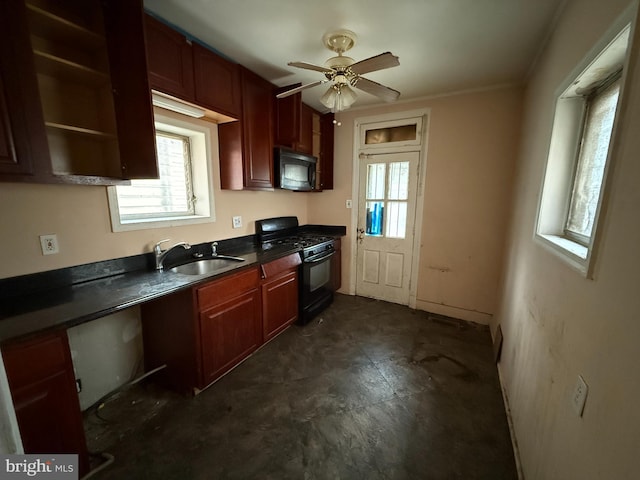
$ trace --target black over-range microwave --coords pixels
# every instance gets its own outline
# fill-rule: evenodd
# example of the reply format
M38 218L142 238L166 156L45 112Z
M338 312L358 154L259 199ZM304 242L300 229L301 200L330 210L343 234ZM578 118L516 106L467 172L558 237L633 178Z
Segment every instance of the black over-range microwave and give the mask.
M298 152L288 148L278 146L275 150L275 156L274 161L275 171L276 187L283 189L298 191L310 191L315 189L316 171L317 158L313 156Z

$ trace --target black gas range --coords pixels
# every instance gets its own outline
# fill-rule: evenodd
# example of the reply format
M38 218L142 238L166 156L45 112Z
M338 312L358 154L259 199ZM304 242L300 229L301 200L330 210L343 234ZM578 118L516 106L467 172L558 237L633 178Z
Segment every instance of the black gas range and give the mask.
M278 218L265 219L256 221L256 232L261 248L265 251L277 249L298 249L302 259L299 304L299 318L298 323L305 325L332 302L335 289L334 280L332 273L332 259L335 253L334 248L334 238L325 235L302 231L299 226L297 217L276 217Z

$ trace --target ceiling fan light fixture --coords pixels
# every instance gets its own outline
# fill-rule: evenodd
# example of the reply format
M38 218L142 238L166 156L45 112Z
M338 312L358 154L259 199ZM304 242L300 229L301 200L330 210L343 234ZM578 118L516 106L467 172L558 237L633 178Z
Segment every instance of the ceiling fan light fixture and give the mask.
M348 85L342 85L339 91L339 95L343 109L349 108L357 99L357 95L353 89Z
M330 108L333 113L339 112L347 109L357 100L357 95L353 89L347 84L335 84L330 87L320 99L320 101L325 107Z
M364 74L397 66L399 65L399 58L390 52L386 52L355 62L353 58L345 56L344 53L352 48L356 41L356 35L348 30L338 30L324 35L323 42L328 49L338 54L328 59L323 66L305 62L288 62L289 66L320 72L325 76L324 80L290 88L275 95L280 99L318 85L328 82L332 84L319 100L322 105L334 112L338 112L348 108L356 101L357 96L352 87L356 88L388 102L397 100L400 95L398 91L361 76Z
M337 95L336 89L332 84L322 96L319 100L324 106L331 109L334 107Z

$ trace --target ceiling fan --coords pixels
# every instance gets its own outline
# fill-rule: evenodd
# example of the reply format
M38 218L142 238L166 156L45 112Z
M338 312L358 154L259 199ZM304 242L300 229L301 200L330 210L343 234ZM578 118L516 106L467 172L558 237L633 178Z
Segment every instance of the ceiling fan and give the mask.
M278 94L276 98L283 98L331 81L331 85L324 95L320 98L320 102L333 112L337 112L349 108L355 101L357 96L352 86L389 102L397 100L400 95L398 91L362 77L361 75L372 72L397 66L399 65L399 58L391 53L387 52L357 62L353 59L343 54L354 46L357 38L355 33L348 30L338 30L324 35L323 42L326 47L338 55L328 59L323 66L302 62L288 62L289 66L321 72L325 75L325 79L293 88Z

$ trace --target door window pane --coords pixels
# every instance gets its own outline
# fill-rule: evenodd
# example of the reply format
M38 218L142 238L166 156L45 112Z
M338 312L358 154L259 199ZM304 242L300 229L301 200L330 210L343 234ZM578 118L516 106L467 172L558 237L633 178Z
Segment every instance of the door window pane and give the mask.
M407 202L397 202L391 201L387 203L388 214L386 232L386 236L392 238L405 238L406 232Z
M376 199L384 199L385 195L385 176L386 164L382 163L368 165L366 196L367 200Z
M409 162L394 162L389 164L389 190L388 199L393 200L407 200L408 198Z
M366 225L365 234L369 235L382 236L382 229L384 222L384 202L380 201L373 202L369 201L366 204Z
M407 206L409 178L409 162L393 162L389 164L389 175L388 198L387 206L388 214L386 229L386 233L387 237L396 238L405 238L406 230Z
M389 162L388 167L387 183L385 176L387 169L387 163L371 164L367 165L366 206L366 223L365 234L375 236L385 236L393 238L405 238L406 232L408 190L409 186L409 162Z

